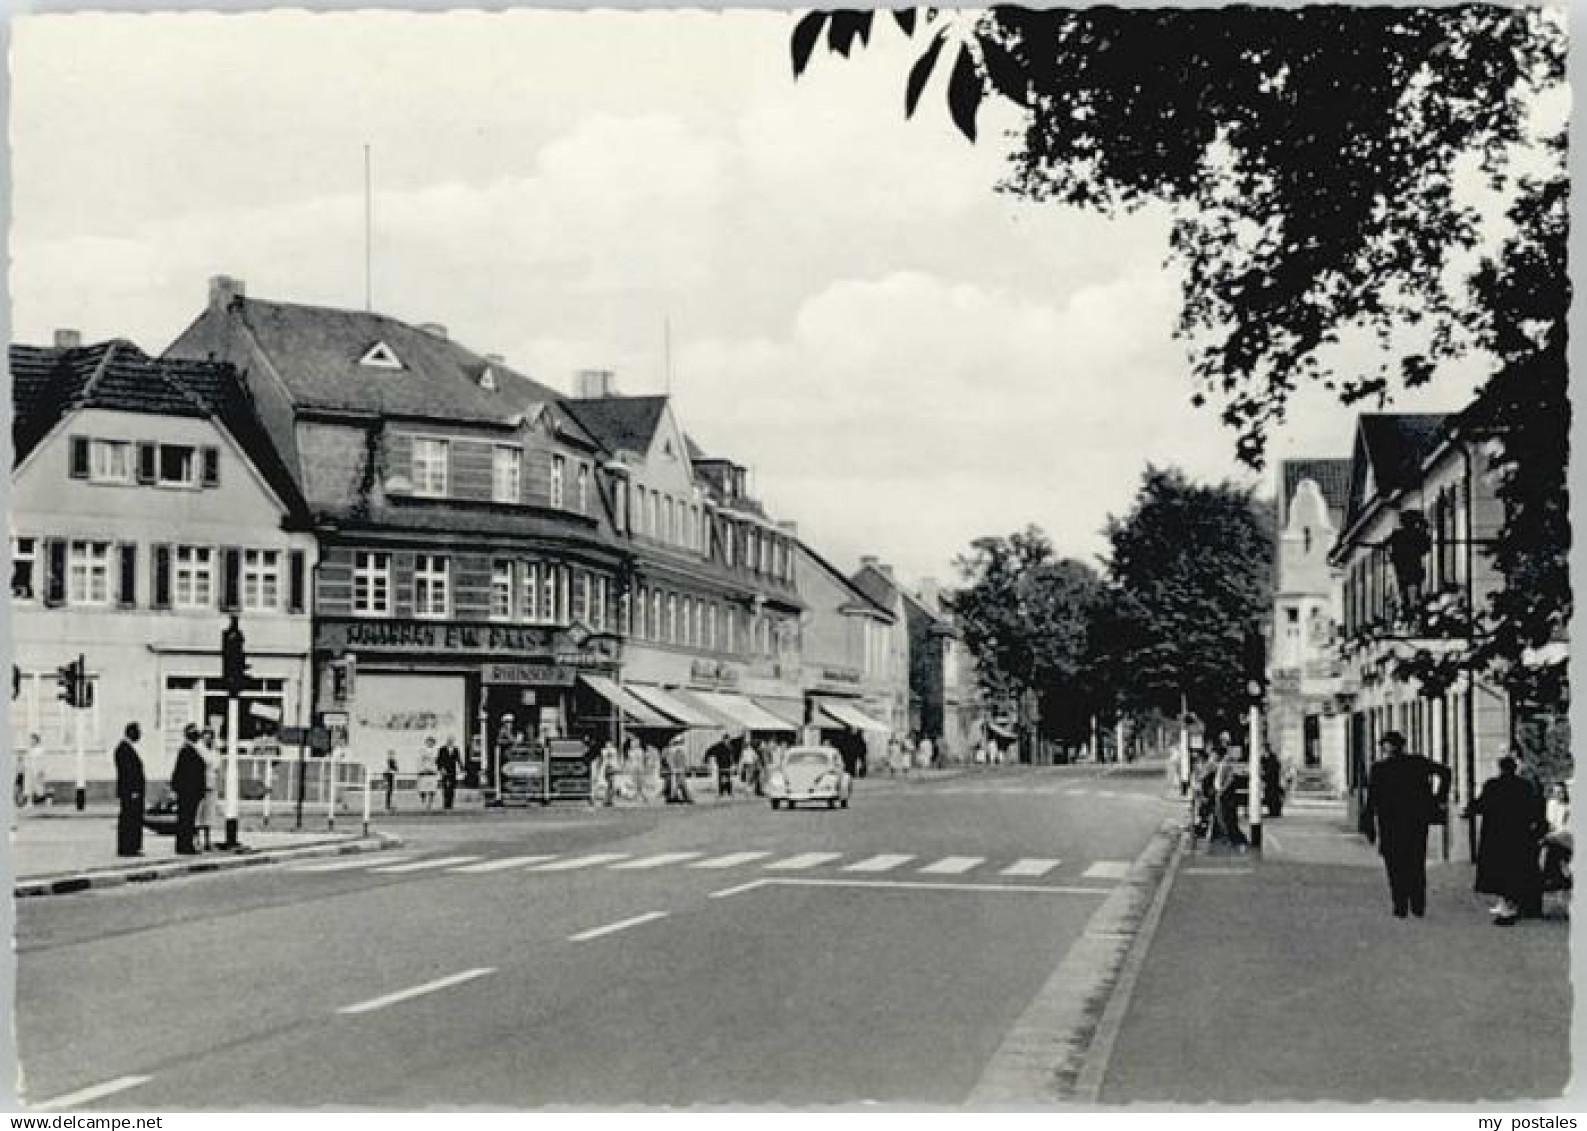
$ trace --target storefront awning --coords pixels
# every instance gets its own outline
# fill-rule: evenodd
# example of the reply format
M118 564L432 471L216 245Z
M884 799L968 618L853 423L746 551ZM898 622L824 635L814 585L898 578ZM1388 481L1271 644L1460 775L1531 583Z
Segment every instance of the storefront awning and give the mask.
M797 727L768 712L749 699L733 693L691 690L686 693L687 697L728 720L733 725L749 732L783 732L796 731Z
M750 701L759 709L782 723L782 729L797 732L803 728L803 710L802 703L781 703L757 699Z
M678 696L655 686L640 684L626 684L624 688L653 709L674 720L679 725L689 728L712 729L723 729L723 723L702 708L685 702Z
M623 714L630 725L649 728L677 729L679 724L654 709L633 695L610 678L582 673L579 677L583 683Z
M873 719L857 709L847 704L823 699L819 704L821 712L829 719L845 729L860 731L890 732L892 728Z
M994 736L1005 740L1012 741L1017 737L1012 729L1004 725L996 723L987 723L987 731Z

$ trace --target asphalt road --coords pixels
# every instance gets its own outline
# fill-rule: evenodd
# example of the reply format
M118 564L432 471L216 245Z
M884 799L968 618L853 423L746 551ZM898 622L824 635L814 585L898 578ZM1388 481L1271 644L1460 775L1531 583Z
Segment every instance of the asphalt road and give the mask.
M1162 777L1078 768L986 770L928 784L862 780L850 810L774 812L762 804L618 811L575 808L474 816L402 825L403 849L380 855L265 868L25 902L18 907L18 1035L27 1102L120 1110L458 1106L963 1103L1007 1034L1164 818L1179 809L1161 799Z

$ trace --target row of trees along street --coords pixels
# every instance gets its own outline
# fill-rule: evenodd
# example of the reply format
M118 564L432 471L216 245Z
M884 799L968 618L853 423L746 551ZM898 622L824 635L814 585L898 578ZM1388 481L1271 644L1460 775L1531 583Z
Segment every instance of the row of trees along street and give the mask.
M1034 526L1006 537L981 537L957 563L964 584L949 600L967 647L975 657L983 688L993 702L1022 704L1025 724L1067 753L1087 743L1094 723L1103 728L1126 716L1150 732L1165 719L1177 719L1182 703L1209 727L1235 731L1246 697L1243 655L1248 630L1271 606L1273 520L1270 507L1245 487L1193 483L1178 469L1147 467L1129 513L1109 520L1106 531L1110 548L1099 570L1079 560L1059 557L1047 536Z
M1461 611L1467 648L1409 659L1399 675L1434 691L1464 669L1485 670L1531 708L1559 712L1568 697L1563 641L1572 611L1566 478L1570 413L1566 351L1567 120L1565 12L1556 6L1443 6L1328 5L1259 7L817 11L796 21L789 42L796 77L821 48L846 57L880 34L902 34L919 48L903 84L905 114L913 115L938 71L950 119L973 143L979 109L989 98L1010 101L1024 116L1001 190L1060 206L1114 213L1165 206L1173 217L1166 254L1185 280L1178 328L1191 362L1190 402L1218 409L1240 460L1257 470L1294 394L1318 386L1349 404L1382 409L1402 390L1439 383L1468 408L1454 421L1505 505L1503 523L1487 552L1504 582L1481 607ZM1160 708L1167 660L1147 634L1123 653L1146 665L1121 694ZM1068 664L1014 651L1010 679L1041 669L1043 680L1065 677ZM1339 362L1346 342L1374 342L1376 360ZM975 550L976 575L999 576L993 544ZM1084 588L1084 566L1053 564L1072 585ZM1127 635L1143 623L1128 605L1119 611ZM1066 654L1079 633L1069 624L1056 647ZM1031 555L1010 541L1003 552L1021 562ZM1193 683L1205 667L1198 656L1183 676ZM1481 371L1477 390L1452 375Z

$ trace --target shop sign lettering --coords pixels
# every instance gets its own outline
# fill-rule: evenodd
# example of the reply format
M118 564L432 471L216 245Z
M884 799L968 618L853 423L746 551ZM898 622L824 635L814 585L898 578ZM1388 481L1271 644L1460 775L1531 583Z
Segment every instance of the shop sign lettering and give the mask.
M423 655L439 655L477 653L506 654L520 653L544 655L551 650L557 633L544 627L462 622L432 622L408 620L352 620L326 623L321 626L319 647L332 650L365 650Z

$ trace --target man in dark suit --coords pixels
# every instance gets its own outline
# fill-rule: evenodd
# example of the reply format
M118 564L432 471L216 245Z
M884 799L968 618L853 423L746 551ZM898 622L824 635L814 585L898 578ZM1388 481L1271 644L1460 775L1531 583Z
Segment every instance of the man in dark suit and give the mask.
M1402 733L1389 730L1379 741L1384 757L1371 768L1363 827L1369 841L1376 841L1387 872L1394 916L1404 918L1408 911L1420 918L1426 913L1426 851L1428 830L1436 812L1447 800L1451 777L1449 769L1423 756L1409 753Z
M453 808L461 763L461 753L450 735L445 743L441 747L436 758L436 765L439 775L444 809L449 810Z
M134 857L143 855L141 851L146 783L143 765L135 745L141 738L141 729L138 723L132 722L126 725L123 738L115 749L116 790L119 806L117 833L117 852L119 856Z
M207 789L207 766L197 746L201 731L198 726L190 723L184 730L184 741L179 751L171 780L171 787L177 798L176 848L177 854L196 854L198 850L195 843L196 814Z

